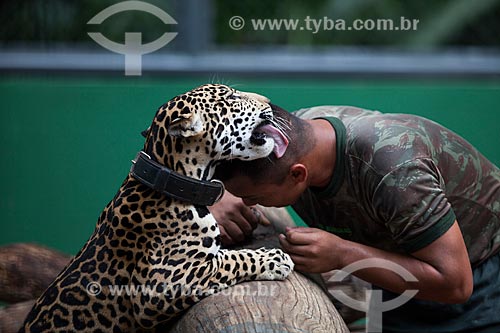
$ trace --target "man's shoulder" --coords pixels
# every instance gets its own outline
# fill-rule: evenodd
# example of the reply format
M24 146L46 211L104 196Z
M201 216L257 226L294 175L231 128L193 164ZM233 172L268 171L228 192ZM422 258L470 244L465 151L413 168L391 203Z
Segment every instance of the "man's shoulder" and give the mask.
M346 155L351 161L356 160L357 164L362 163L378 174L388 173L398 167L414 160L431 158L433 154L433 147L441 145L443 131L449 132L444 127L432 121L417 115L398 113L384 113L352 106L344 106L326 105L300 109L294 113L299 117L305 119L325 117L335 117L341 120L346 128Z
M305 108L303 108L293 112L293 114L303 119L310 119L328 117L335 117L341 120L348 130L348 134L373 137L373 132L377 135L385 136L393 134L397 136L400 132L417 131L421 132L429 129L429 126L439 125L417 115L400 113L384 113L377 110L372 110L354 106L334 105L324 105ZM398 127L399 131L393 129Z
M293 112L297 116L303 119L310 119L324 117L336 117L342 120L349 120L350 118L354 118L362 116L377 115L382 114L378 111L365 109L358 107L353 106L335 105L321 105L323 106L318 106L303 108Z
M422 129L424 126L427 127L431 124L432 126L436 125L440 127L440 125L418 115L401 113L385 113L377 110L367 109L355 106L337 105L322 105L298 109L298 110L291 112L296 116L303 119L309 119L325 117L336 117L343 121L346 125L363 122L375 124L379 127L386 127L392 125L407 127L410 129Z

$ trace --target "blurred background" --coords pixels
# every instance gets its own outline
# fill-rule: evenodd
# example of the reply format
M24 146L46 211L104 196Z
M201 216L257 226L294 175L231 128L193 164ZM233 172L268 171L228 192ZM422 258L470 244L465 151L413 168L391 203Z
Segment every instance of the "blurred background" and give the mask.
M0 2L0 139L2 151L0 217L1 224L0 245L17 242L36 242L73 255L81 248L91 234L101 210L114 195L128 172L132 159L144 143L140 133L148 126L157 108L172 97L207 82L228 84L238 89L257 92L270 97L273 102L289 110L324 104L351 105L393 113L414 113L438 121L466 138L494 163L500 164L500 0L446 0L424 1L366 0L266 1L244 0L146 0L166 13L176 22L167 24L153 14L136 10L123 11L110 16L99 24L86 23L109 6L123 2L112 0L18 0ZM142 56L141 75L125 75L125 56L102 47L89 36L88 32L98 32L115 43L124 44L126 32L141 33L142 43L152 43L167 32L177 34L171 42L156 51ZM397 30L370 28L378 20L392 20ZM363 29L349 29L356 19L369 24ZM405 20L419 20L413 30L399 24Z

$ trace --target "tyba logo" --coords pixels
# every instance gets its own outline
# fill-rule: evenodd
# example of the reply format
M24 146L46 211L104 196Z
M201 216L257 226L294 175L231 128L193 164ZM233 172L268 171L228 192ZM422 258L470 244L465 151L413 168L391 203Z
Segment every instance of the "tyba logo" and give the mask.
M142 75L142 55L153 52L161 48L173 40L177 34L176 32L166 32L159 38L152 42L146 44L142 44L142 34L138 32L125 32L125 40L124 44L119 44L108 39L98 32L89 32L88 35L96 42L103 47L113 52L125 55L125 75ZM159 18L165 24L178 24L170 15L159 8L146 2L138 1L125 1L109 6L100 12L87 22L87 24L100 24L112 15L125 11L135 10L149 13Z
M369 304L367 304L369 296L365 297L366 301L361 301L351 298L341 290L334 290L330 292L336 299L351 308L360 311L366 311L367 315L367 332L382 332L382 313L396 308L406 303L418 293L418 290L413 289L409 289L404 291L401 295L391 300L383 302L382 290L372 290ZM355 262L345 267L330 278L328 282L340 282L349 275L359 270L370 268L380 268L392 271L403 278L406 282L418 282L417 278L411 273L403 267L391 261L379 258L371 258Z

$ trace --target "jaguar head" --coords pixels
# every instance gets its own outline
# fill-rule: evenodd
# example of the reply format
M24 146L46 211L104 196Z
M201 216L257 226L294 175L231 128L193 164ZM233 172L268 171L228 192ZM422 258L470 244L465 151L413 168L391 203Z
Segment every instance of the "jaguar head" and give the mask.
M189 175L194 172L198 174L203 167L215 166L217 161L233 159L250 160L266 157L273 153L279 158L284 154L288 144L288 139L282 124L275 118L268 98L257 94L238 91L225 85L215 84L206 84L176 97L160 107L149 130L145 149L160 162L176 171L185 173ZM210 177L212 173L204 170L201 175L194 175L204 178Z

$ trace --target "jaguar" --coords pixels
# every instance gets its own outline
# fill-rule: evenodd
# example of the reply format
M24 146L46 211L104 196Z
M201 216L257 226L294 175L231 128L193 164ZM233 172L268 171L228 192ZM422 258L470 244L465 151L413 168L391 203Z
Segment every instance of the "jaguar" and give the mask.
M154 331L163 324L167 324L201 299L242 281L255 280L284 280L290 273L294 266L289 256L279 249L233 250L221 248L219 227L207 207L220 199L224 190L223 185L213 178L218 162L231 159L250 160L267 157L271 154L282 155L287 143L285 131L274 116L269 100L261 95L239 91L222 84L206 84L175 97L160 107L145 134L145 144L133 163L130 171L117 193L101 213L93 233L84 246L36 302L26 319L21 332L57 332L66 331L131 332Z

